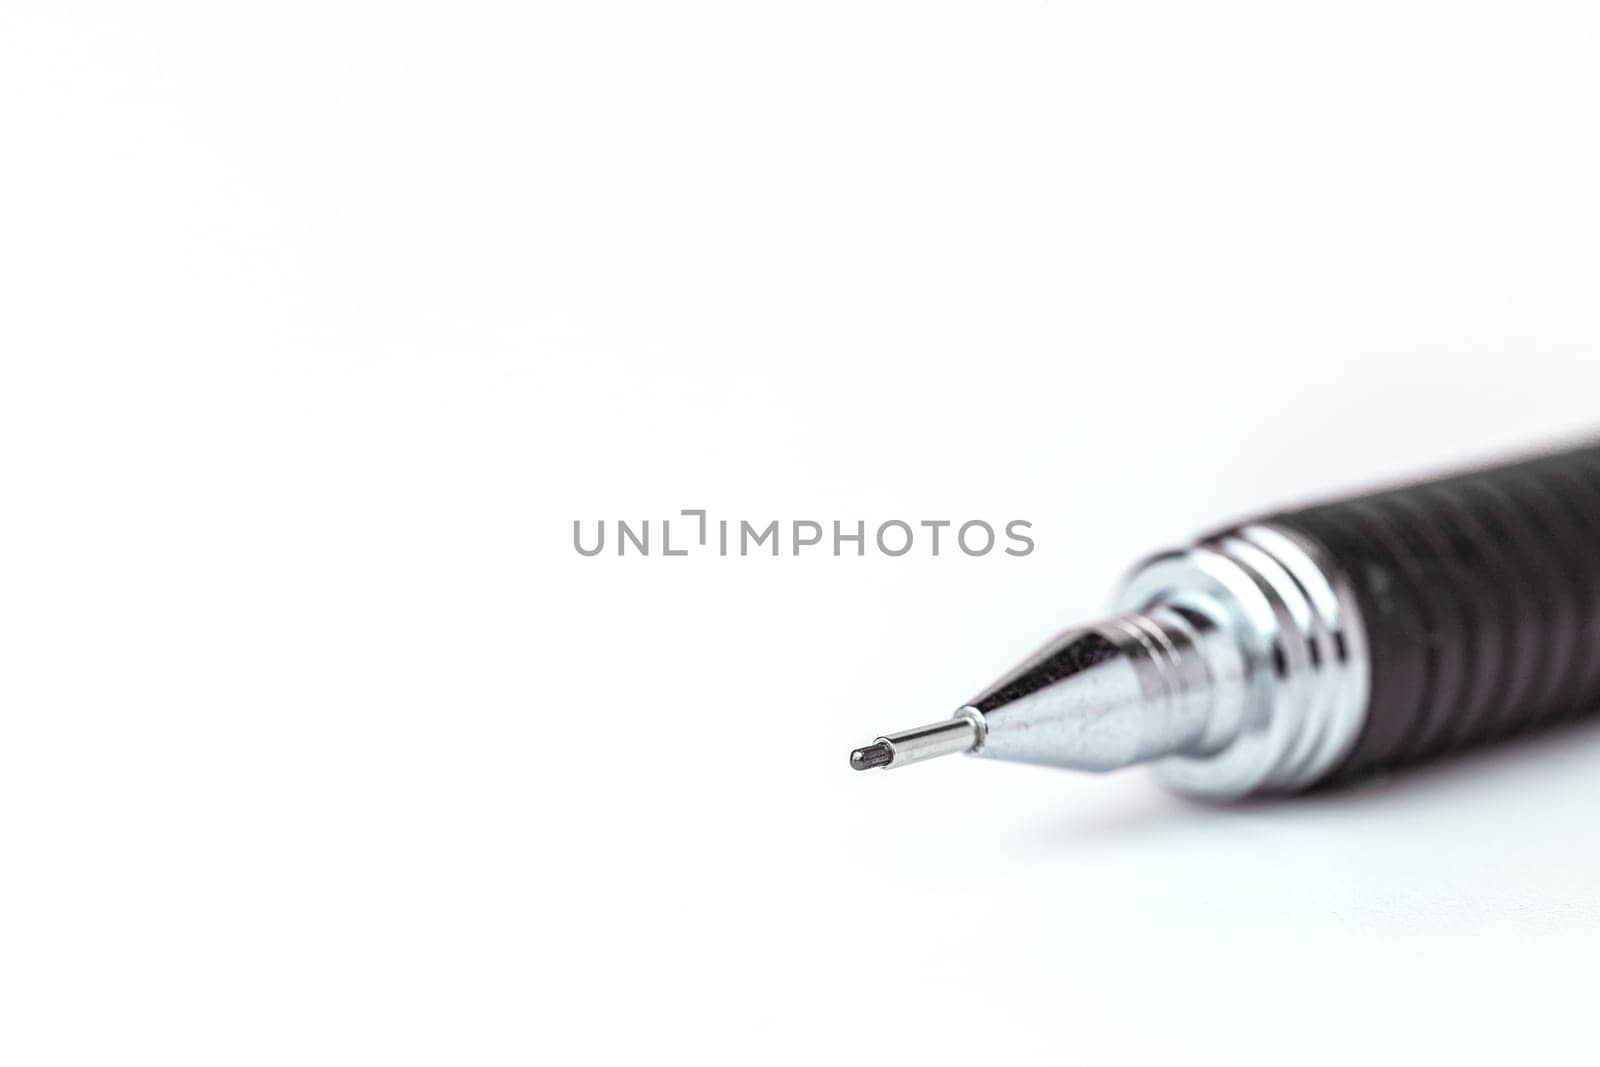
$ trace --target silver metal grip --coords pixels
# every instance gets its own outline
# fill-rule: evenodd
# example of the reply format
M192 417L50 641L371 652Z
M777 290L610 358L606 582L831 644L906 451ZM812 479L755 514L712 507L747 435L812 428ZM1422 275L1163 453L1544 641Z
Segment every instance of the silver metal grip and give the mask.
M1217 799L1305 789L1332 771L1351 750L1367 714L1371 674L1367 640L1355 594L1326 553L1304 536L1270 524L1252 524L1230 530L1183 550L1156 556L1135 570L1117 598L1116 607L1130 618L1157 620L1176 613L1197 623L1208 639L1183 659L1199 656L1206 664L1211 698L1202 735L1208 743L1190 745L1162 757L1154 765L1156 775L1168 786L1187 795ZM1219 649L1238 656L1234 665L1218 665Z
M1367 636L1353 590L1327 554L1308 538L1281 527L1254 523L1207 539L1191 547L1155 557L1134 571L1117 601L1122 614L1060 633L944 721L881 737L851 753L852 767L890 769L961 751L985 758L1094 772L1151 762L1166 785L1185 794L1219 799L1304 789L1331 773L1351 751L1367 717L1372 677Z

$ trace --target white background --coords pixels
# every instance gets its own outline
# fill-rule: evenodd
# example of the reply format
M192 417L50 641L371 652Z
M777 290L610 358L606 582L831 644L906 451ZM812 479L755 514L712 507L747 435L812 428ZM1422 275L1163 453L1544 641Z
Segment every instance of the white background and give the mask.
M941 716L1057 627L1102 609L1122 569L1141 554L1248 511L1564 439L1600 426L1600 16L1586 5L1337 4L50 4L10 2L0 14L0 1052L6 1064L459 1063L1592 1062L1600 930L1600 731L1580 730L1338 795L1216 812L1167 798L1140 772L1101 779L954 759L895 775L851 773L846 751L876 733ZM580 558L572 520L664 518L684 507L736 519L1031 519L1039 548L1029 557Z

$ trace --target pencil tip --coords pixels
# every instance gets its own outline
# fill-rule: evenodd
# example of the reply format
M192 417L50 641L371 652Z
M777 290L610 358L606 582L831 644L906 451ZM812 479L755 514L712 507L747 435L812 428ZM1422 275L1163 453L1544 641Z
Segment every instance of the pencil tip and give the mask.
M887 742L879 741L867 746L855 750L850 753L850 765L857 770L865 770L877 767L887 767L894 758L894 750Z

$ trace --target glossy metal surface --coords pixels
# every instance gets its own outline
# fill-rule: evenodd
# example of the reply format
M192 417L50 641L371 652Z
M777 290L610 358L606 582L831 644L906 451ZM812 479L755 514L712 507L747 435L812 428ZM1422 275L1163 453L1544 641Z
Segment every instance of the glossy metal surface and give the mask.
M1273 526L1253 524L1153 559L1134 572L1117 603L1127 613L1062 633L961 711L981 715L987 737L976 752L983 757L1099 772L1154 760L1157 776L1174 790L1196 797L1221 798L1304 789L1339 764L1362 727L1370 683L1365 637L1353 596L1314 544Z
M1234 650L1205 616L1156 606L1148 613L1130 614L1062 633L962 710L983 716L986 738L976 754L988 758L1044 764L1077 770L1106 771L1178 752L1210 752L1225 738L1213 725L1237 720L1242 700L1239 662Z
M970 751L980 745L983 735L982 719L963 710L951 719L876 738L872 744L852 753L851 763L858 771L875 767L896 768L936 757Z
M1242 661L1242 705L1228 725L1212 724L1227 740L1213 751L1177 750L1156 764L1156 773L1164 783L1185 794L1226 799L1261 792L1289 792L1308 787L1333 769L1352 746L1366 715L1370 684L1370 670L1365 632L1353 592L1319 547L1298 535L1267 524L1252 524L1218 535L1186 550L1154 558L1132 575L1117 602L1120 609L1147 612L1164 608L1187 608L1207 616L1237 651Z
M1371 684L1366 638L1353 593L1318 547L1295 533L1256 523L1226 532L1187 549L1157 556L1136 570L1117 601L1123 614L1060 634L944 722L884 736L850 755L856 769L893 768L948 754L970 751L980 757L1103 772L1150 761L1164 784L1187 795L1220 799L1301 789L1315 783L1349 753L1364 720Z

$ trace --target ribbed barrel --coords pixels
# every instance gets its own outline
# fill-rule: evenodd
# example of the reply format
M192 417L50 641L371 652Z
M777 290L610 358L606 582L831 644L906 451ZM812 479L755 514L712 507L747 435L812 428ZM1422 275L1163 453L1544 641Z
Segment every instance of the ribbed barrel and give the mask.
M1437 755L1600 709L1600 445L1588 447L1271 516L1266 521L1312 539L1340 567L1358 599L1371 650L1371 697L1366 721L1350 753L1326 780L1340 780Z

